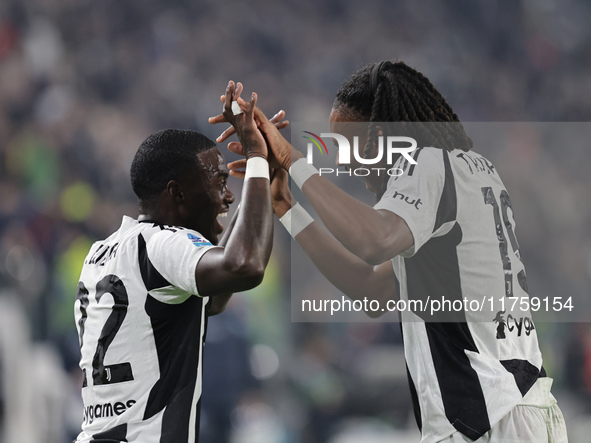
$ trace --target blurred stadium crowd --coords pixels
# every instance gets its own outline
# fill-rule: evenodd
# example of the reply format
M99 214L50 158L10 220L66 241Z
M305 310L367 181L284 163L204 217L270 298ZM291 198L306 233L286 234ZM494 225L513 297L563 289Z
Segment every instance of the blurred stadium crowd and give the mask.
M144 137L161 128L178 127L197 129L214 138L222 129L207 125L207 117L220 111L219 97L229 79L244 82L247 91L258 91L262 109L271 114L282 107L292 121L326 121L336 88L347 75L366 62L399 58L426 74L444 94L463 122L591 121L591 4L578 1L534 0L474 2L467 0L286 1L140 0L2 0L0 12L0 443L65 442L77 435L83 410L79 396L78 341L73 318L73 302L82 261L91 243L118 228L122 215L138 215L128 175L131 158ZM290 319L290 240L278 226L273 257L263 285L250 293L236 296L225 314L211 319L206 348L202 430L204 443L246 443L382 441L418 441L411 414L398 325L393 323L292 323ZM573 295L578 313L591 312L591 206L589 202L591 153L584 140L547 144L526 123L499 150L476 149L494 161L512 195L531 293L538 295ZM548 373L552 374L573 441L589 442L591 403L591 324L579 322L537 324ZM232 181L236 194L241 183Z

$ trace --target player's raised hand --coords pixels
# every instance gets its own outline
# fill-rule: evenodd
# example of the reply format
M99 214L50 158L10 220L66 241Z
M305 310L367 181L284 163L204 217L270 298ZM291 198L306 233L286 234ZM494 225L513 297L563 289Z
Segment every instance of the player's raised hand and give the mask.
M257 108L255 112L257 123L259 128L263 134L275 160L279 166L286 170L291 166L293 153L298 156L303 155L298 151L293 149L291 145L280 133L276 125L266 117L264 113Z
M242 144L244 153L247 158L255 156L259 156L267 158L268 152L265 140L258 128L254 118L254 110L256 106L257 97L256 93L252 92L251 101L247 105L245 110L235 104L239 98L239 93L243 90L241 86L236 87L233 81L230 81L226 89L223 111L223 115L226 121L230 123L235 129Z
M283 120L285 117L285 111L280 110L270 119L271 123L275 124L276 128L279 130L283 129L289 126L289 120ZM236 132L234 128L231 126L221 134L217 137L216 142L220 143L226 140ZM223 116L221 113L220 115L215 117L211 117L209 120L210 123L215 124L223 121L218 118ZM255 120L257 120L257 115L261 112L259 108L255 108ZM243 102L240 99L239 104Z
M286 128L289 124L289 120L283 120L285 117L285 111L280 110L269 120L280 130ZM230 125L216 140L216 142L221 143L226 140L231 136L237 132L234 127ZM208 118L209 123L214 124L227 122L223 114L222 114ZM247 108L247 102L240 97L237 100L239 106L244 110ZM259 108L255 108L255 120L261 111ZM225 95L220 96L222 103L225 103ZM238 82L237 87L242 88L242 84Z

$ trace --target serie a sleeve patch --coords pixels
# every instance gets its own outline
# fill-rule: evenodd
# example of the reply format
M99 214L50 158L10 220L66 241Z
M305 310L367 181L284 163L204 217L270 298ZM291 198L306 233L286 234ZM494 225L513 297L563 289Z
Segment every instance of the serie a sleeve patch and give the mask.
M198 247L205 246L212 246L212 243L210 242L206 239L202 237L197 236L191 233L187 233L188 238L194 245Z

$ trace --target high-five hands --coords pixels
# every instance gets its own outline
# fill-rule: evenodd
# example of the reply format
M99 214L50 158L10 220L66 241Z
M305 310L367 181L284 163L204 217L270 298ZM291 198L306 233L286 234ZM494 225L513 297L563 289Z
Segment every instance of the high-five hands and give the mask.
M233 124L215 140L220 143L226 140L237 131L236 122L237 117L232 110L232 101L236 101L240 107L242 111L248 111L253 104L252 110L254 117L254 121L265 139L267 146L273 151L268 153L268 160L270 164L271 190L272 203L275 214L280 217L288 211L294 203L290 190L287 170L289 166L285 160L291 160L291 146L278 132L289 125L289 121L283 120L286 113L282 110L278 112L269 120L260 109L256 107L256 94L253 94L253 100L249 103L240 97L243 87L242 83L238 82L234 87L234 82L230 82L225 94L219 98L224 105L224 113L208 119L211 124L227 122ZM245 178L246 158L229 163L228 167L230 175L240 178ZM241 142L231 142L227 145L229 150L242 156L246 156L245 148ZM276 150L281 154L284 161L279 162L274 154ZM244 142L239 131L240 140Z
M285 111L280 110L270 120L277 128L279 130L286 128L289 124L289 120L283 120L285 116ZM221 143L223 142L237 132L234 127L230 125L216 140L216 142ZM236 85L237 97L237 101L242 110L245 110L248 104L245 100L240 97L243 87L242 83L238 82ZM209 123L214 124L227 122L223 114L222 114L208 118ZM221 94L220 99L222 103L226 104L226 96ZM255 117L256 119L259 115L255 113ZM261 112L260 111L257 107L257 112Z
M272 152L269 156L269 161L272 168L283 168L288 170L291 164L292 156L292 147L287 141L278 131L288 126L290 122L282 119L286 116L284 111L279 111L270 121L266 116L256 105L254 108L254 118L257 125ZM238 96L243 87L241 83L236 84L237 98L234 98L242 110L246 109L248 103ZM245 163L239 160L227 166L234 165L230 173L235 176L242 176L240 169L244 167ZM216 140L219 144L236 132L233 124L233 126L225 130ZM244 155L244 149L240 143L232 142L228 144L228 149L240 155ZM215 124L225 122L230 122L226 116L226 111L225 113L209 118L210 124ZM224 104L224 109L231 109L231 104L228 103L229 98L228 94L219 97Z
M267 147L267 143L257 125L254 118L254 111L256 108L257 94L252 92L251 101L247 102L241 99L242 85L239 83L237 87L232 80L227 86L223 102L224 102L223 111L221 115L225 121L231 124L242 143L242 148L243 154L247 158L258 156L262 157L266 159L269 153ZM236 113L232 108L232 103L240 100L245 106L241 108L242 112Z

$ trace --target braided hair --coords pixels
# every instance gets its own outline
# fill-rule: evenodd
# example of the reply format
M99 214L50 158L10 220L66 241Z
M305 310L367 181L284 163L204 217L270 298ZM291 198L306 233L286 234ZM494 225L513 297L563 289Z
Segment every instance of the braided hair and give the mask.
M370 122L401 122L400 129L417 140L418 146L432 146L450 151L456 148L469 152L473 145L472 141L466 134L463 127L454 111L441 94L424 75L400 61L393 62L385 61L365 66L353 74L342 84L337 94L333 109L338 112ZM370 124L366 150L373 145L376 135L375 125Z

